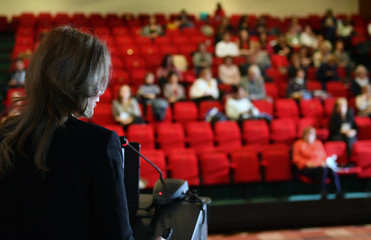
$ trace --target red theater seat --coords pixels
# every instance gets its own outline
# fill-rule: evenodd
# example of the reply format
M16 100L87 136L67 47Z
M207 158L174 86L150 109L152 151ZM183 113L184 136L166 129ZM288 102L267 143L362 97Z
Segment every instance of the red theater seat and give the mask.
M244 143L248 145L252 144L257 145L265 145L269 143L270 137L269 128L267 122L264 120L248 120L243 122L243 133L242 137L244 141Z
M170 151L168 155L168 163L167 167L171 178L182 179L188 181L189 185L196 186L200 185L200 183L198 161L195 151L192 149L179 149L181 150L174 149L174 151Z
M157 137L157 141L160 147L164 152L168 152L170 150L175 148L179 148L180 149L185 148L185 138L183 129L181 124L179 123L159 123L156 128Z
M371 139L371 121L369 117L365 117L357 116L355 117L354 118L355 122L358 128L357 137L360 140L366 140Z
M228 158L225 153L213 152L208 153L200 155L200 169L201 177L203 185L211 185L226 184L230 183L230 166Z
M136 142L137 142L141 145L142 149L154 149L155 147L155 138L153 126L149 124L133 124L129 126L128 130L128 134L127 136L129 141Z
M273 105L271 101L265 100L254 100L252 102L256 108L258 108L260 112L266 113L272 116L273 116Z
M265 83L265 85L266 95L275 99L279 97L279 91L276 83L267 82L269 83Z
M327 141L329 142L325 142L324 145L327 155L330 156L334 154L338 155L337 156L337 158L336 162L337 162L339 166L346 166L347 162L348 164L348 159L346 150L346 146L345 142L341 141Z
M322 118L324 110L320 100L318 99L312 99L308 100L301 100L300 103L300 111L302 116L305 117L311 117L319 119Z
M112 111L112 107L110 103L98 103L94 110L94 114L91 120L94 123L101 125L108 125L117 124L114 119Z
M260 182L262 180L260 172L260 167L257 152L252 148L246 149L244 148L239 151L233 152L231 155L231 163L233 170L233 177L234 183Z
M223 111L223 107L221 103L219 101L215 100L212 100L208 101L202 101L199 106L199 116L201 120L204 119L208 111L209 111L213 108L216 107L220 112Z
M196 102L189 101L186 101L182 102L176 102L173 106L173 117L175 121L183 124L183 125L187 123L187 122L196 121L198 118L198 109L196 104L194 103Z
M341 82L329 82L326 84L327 88L327 92L331 94L332 96L337 97L343 97L347 98L348 94L347 90L343 83Z
M152 167L149 163L147 163L144 159L140 158L140 176L147 184L146 188L153 188L154 185L157 180L160 179L160 176L156 169ZM148 149L143 149L142 154L149 159L157 166L159 167L163 174L163 177L166 178L166 165L164 152L160 150Z
M262 162L264 166L265 178L266 182L277 181L288 181L292 179L290 159L289 153L289 149L286 145L282 144L273 144L265 147L261 152L262 156Z
M188 141L189 146L193 148L197 153L202 152L203 149L213 147L214 145L214 137L212 129L209 122L189 122L186 126L186 133Z
M354 143L352 153L351 160L357 164L361 169L362 170L358 173L358 177L363 178L371 178L371 157L370 159L371 153L371 140L358 140L358 141Z
M297 136L295 123L293 119L285 118L281 118L283 119L273 119L270 125L271 129L271 138L273 142L277 143L281 143L292 144L295 140Z
M297 119L299 116L299 112L298 107L294 99L276 99L275 102L275 109L276 113L275 113L278 118L288 118Z
M118 136L124 136L125 134L125 133L122 126L117 124L111 124L107 125L103 125L103 127L104 127L111 130L116 132Z
M216 122L214 126L215 136L216 142L220 149L228 153L233 151L236 149L241 147L241 134L240 129L238 125L235 121L225 121L221 122Z

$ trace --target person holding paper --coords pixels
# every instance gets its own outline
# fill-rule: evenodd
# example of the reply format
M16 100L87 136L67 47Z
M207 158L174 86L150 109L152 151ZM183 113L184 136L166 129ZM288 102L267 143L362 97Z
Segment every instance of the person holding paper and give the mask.
M323 145L321 141L316 139L316 131L314 127L309 127L304 129L302 136L302 139L297 140L294 144L293 149L293 162L297 169L298 174L306 176L314 180L319 183L322 199L325 199L327 194L327 186L326 182L327 178L330 178L336 189L336 194L337 198L342 198L343 194L341 190L341 185L337 173L325 163L327 160L332 161L337 157L335 155L328 157Z

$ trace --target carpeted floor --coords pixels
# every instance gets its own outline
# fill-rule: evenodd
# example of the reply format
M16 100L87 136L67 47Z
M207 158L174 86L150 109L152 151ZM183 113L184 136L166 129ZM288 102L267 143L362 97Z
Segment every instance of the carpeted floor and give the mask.
M343 226L335 227L313 228L309 228L294 230L281 230L271 231L252 233L248 232L244 233L240 233L232 235L211 235L207 238L210 240L276 240L336 240L362 240L371 239L371 225L364 225L362 226Z

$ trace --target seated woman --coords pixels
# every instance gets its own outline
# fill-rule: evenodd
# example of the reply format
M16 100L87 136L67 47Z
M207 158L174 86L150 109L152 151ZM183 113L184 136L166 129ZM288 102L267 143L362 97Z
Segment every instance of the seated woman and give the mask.
M259 111L248 98L248 94L244 89L244 88L240 86L237 89L234 93L229 96L226 102L225 109L227 117L232 120L237 120L241 122L248 119L255 119L262 118L266 119L269 121L273 118L269 115L264 113L260 113Z
M365 85L362 89L362 94L358 95L355 100L355 105L359 116L367 116L371 117L371 86L369 85Z
M352 109L348 108L348 104L347 99L343 98L338 98L335 103L332 114L329 124L329 130L330 134L329 136L329 140L334 141L343 141L346 143L348 156L350 157L353 144L356 141L357 127L355 123Z
M314 127L309 127L303 130L302 138L296 141L293 146L293 162L297 169L298 174L306 176L313 179L320 184L320 189L322 197L325 200L327 192L326 183L326 179L330 177L335 186L336 190L337 198L342 198L343 196L339 179L338 174L326 165L327 155L325 151L324 147L321 141L316 140L316 131Z
M131 91L129 86L127 85L122 85L119 90L118 93L118 97L112 103L112 110L114 117L115 121L120 124L125 128L127 128L130 124L137 123L144 123L144 121L142 117L141 116L141 111L138 103L136 99L132 97L131 96Z
M206 68L201 71L200 76L199 78L195 80L190 89L190 93L189 94L191 99L197 102L199 102L205 100L214 100L218 99L219 95L219 91L217 83L217 80L212 77L212 74L209 68Z
M331 81L339 81L340 79L337 71L338 65L338 63L336 57L332 54L329 56L328 57L326 63L321 64L316 73L316 78L320 81L322 85L322 88L325 92L327 89L327 83Z
M140 85L137 91L137 95L140 101L144 108L144 115L146 115L146 108L147 104L151 104L153 100L157 98L159 95L161 91L159 86L158 85L154 83L155 79L154 75L152 72L148 72L145 76L144 80L144 84Z
M304 69L300 68L296 71L296 75L295 77L290 79L287 86L287 97L290 98L296 99L296 100L312 98L309 92L307 91L306 86L305 73Z
M142 29L142 36L148 37L151 38L155 38L163 34L163 30L161 26L162 25L157 24L156 19L154 16L151 16L149 19L148 25L144 26Z
M222 83L228 85L234 86L238 86L240 83L241 79L241 75L239 69L237 65L233 63L233 58L229 56L228 56L223 59L223 63L219 65L218 70L218 75Z
M355 70L355 77L353 81L351 81L351 84L350 89L353 95L356 96L362 93L361 89L365 86L370 84L370 81L368 75L367 77L368 72L365 66L363 65L358 65Z
M164 96L167 100L171 104L184 99L186 98L185 94L185 90L183 86L179 82L179 77L177 73L175 72L169 72L168 78L168 82L165 84L163 94Z
M156 77L158 80L159 85L162 89L166 82L169 72L173 71L177 72L180 79L181 81L183 77L181 71L174 66L173 56L169 54L168 54L163 57L161 65L156 71Z

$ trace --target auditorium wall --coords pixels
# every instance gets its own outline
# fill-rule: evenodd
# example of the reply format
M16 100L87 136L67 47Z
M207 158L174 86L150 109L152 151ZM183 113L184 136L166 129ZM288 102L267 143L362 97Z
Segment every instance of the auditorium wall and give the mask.
M92 13L90 12L111 13L121 13L125 12L142 13L154 13L158 12L167 13L174 13L178 12L182 9L186 9L190 13L198 14L202 12L212 13L215 9L216 2L221 2L227 14L237 13L239 14L252 13L257 15L267 13L276 16L289 16L293 15L300 16L305 16L312 13L318 13L322 14L327 8L331 8L336 13L343 13L350 14L359 12L359 0L218 0L159 0L155 1L149 0L35 0L31 1L27 0L0 0L0 15L5 15L9 17L13 15L18 15L23 12L32 12L36 13L43 12L49 12L53 13L60 12L65 12L70 13L77 12Z

